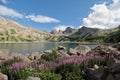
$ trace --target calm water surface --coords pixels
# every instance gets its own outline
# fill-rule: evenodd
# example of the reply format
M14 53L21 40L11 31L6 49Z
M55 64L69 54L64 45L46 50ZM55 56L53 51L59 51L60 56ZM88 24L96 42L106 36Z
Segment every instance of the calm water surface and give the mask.
M10 55L12 53L29 53L41 51L53 49L53 48L59 46L57 45L62 45L66 47L68 51L70 48L74 48L79 44L77 43L71 43L57 42L36 42L32 43L0 43L0 49L4 49L9 50ZM95 45L91 44L87 46L91 47L89 48L94 48L99 45Z

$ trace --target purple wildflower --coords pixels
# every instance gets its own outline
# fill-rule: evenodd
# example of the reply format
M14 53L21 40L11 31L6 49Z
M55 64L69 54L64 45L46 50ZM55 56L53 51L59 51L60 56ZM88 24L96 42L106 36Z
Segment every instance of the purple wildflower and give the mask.
M19 69L27 67L27 64L24 62L16 62L18 63L13 63L12 66L11 64L9 68L12 69L19 70Z

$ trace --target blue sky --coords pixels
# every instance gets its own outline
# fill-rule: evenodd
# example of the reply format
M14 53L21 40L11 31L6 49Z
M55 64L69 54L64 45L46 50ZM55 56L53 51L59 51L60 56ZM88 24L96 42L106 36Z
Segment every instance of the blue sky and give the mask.
M99 12L96 10L91 8L98 7L103 7L103 12L105 7L105 6L110 10L108 7L111 5L109 4L115 4L110 0L0 0L0 11L3 10L0 13L1 16L6 17L10 19L14 20L23 25L29 27L35 28L39 30L45 30L50 31L54 28L60 27L61 26L65 27L67 26L71 26L75 28L77 28L84 25L88 26L92 26L91 24L87 25L89 21L87 21L92 19L90 18L89 20L89 15L90 15L95 12ZM117 2L118 4L120 0L113 0L113 2L115 1L119 1ZM101 25L98 25L97 23L97 25L101 27ZM96 4L97 6L94 5ZM106 2L108 3L105 3ZM9 11L6 11L7 10Z

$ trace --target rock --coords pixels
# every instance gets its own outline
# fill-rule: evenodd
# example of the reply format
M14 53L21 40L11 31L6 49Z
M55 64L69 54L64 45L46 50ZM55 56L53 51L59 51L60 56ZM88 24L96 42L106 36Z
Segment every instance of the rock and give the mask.
M109 74L106 79L107 80L115 80L113 76L111 75L113 74Z
M0 80L8 80L8 76L4 74L0 73Z
M56 47L57 52L62 56L69 56L67 53L66 48L64 46L58 45L60 46Z
M94 67L96 69L100 68L99 67L99 66L95 64Z
M15 54L11 54L11 57L10 55L9 59L13 59L16 58L20 59L25 62L30 63L31 61L26 55L18 53L13 53Z
M120 80L120 73L118 74L113 75L115 76L115 80Z
M0 49L0 60L8 60L9 54L8 56L9 50L4 49Z
M77 50L77 54L84 55L85 55L90 51L92 50L87 46L85 45L78 45L75 49Z
M77 53L76 49L74 49L70 48L69 53L69 55L77 55Z
M62 56L64 56L69 57L69 56L66 51L67 50L59 50L58 53Z
M117 48L120 52L120 43L115 43L117 44L113 44L112 47Z
M116 63L120 63L120 60L113 58L115 59L112 58L110 59L108 59L107 63L107 67L111 66Z
M115 48L113 48L110 46L109 46L102 45L98 46L90 51L89 54L93 53L91 54L95 53L94 54L102 55L106 55L108 53L117 53Z
M28 80L42 80L40 78L36 77L29 76L27 79Z
M63 32L63 34L68 35L72 34L78 31L76 30L78 29L70 28L72 27L67 27Z
M58 52L60 50L65 50L67 49L63 46L59 45L57 48Z
M86 79L84 80L105 80L108 74L108 73L104 67L101 67L97 69L87 69L86 74L86 78L85 76Z
M43 53L35 52L31 54L27 57L31 60L37 60L41 58L42 54Z
M69 54L72 55L85 55L90 51L92 50L87 46L85 45L79 45L74 49L71 48L69 51Z
M110 66L108 66L108 70L112 73L120 73L120 63L115 63Z
M107 63L107 67L109 71L109 72L114 73L120 73L120 60L114 59L109 59Z
M44 53L52 53L52 50L46 50L44 51L42 52Z

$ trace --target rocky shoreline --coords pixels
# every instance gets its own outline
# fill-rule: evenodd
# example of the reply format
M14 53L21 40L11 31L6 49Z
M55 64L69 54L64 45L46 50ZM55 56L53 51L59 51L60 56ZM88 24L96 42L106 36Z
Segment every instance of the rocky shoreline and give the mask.
M92 49L87 46L83 45L79 45L75 48L73 49L71 48L68 52L64 46L59 46L53 49L56 50L57 54L60 54L58 55L66 57L68 58L72 56L84 56L91 55L91 54L95 56L96 55L103 56L107 56L105 55L109 56L118 57L116 58L115 58L111 60L108 59L108 61L107 65L103 65L99 66L96 64L94 64L94 67L90 67L86 70L85 74L85 78L83 79L88 80L119 80L120 78L120 51L115 48L114 48L110 46L100 45L102 46L97 46L96 48ZM3 63L7 61L11 60L15 58L20 59L24 62L28 64L32 64L31 63L39 61L43 55L52 53L52 50L45 50L47 51L38 52L34 52L31 54L9 54L4 52L6 51L0 51L0 63ZM8 79L7 75L5 75L1 73L0 74L0 80L8 80ZM32 77L28 77L28 79L26 80L41 80L38 78Z

